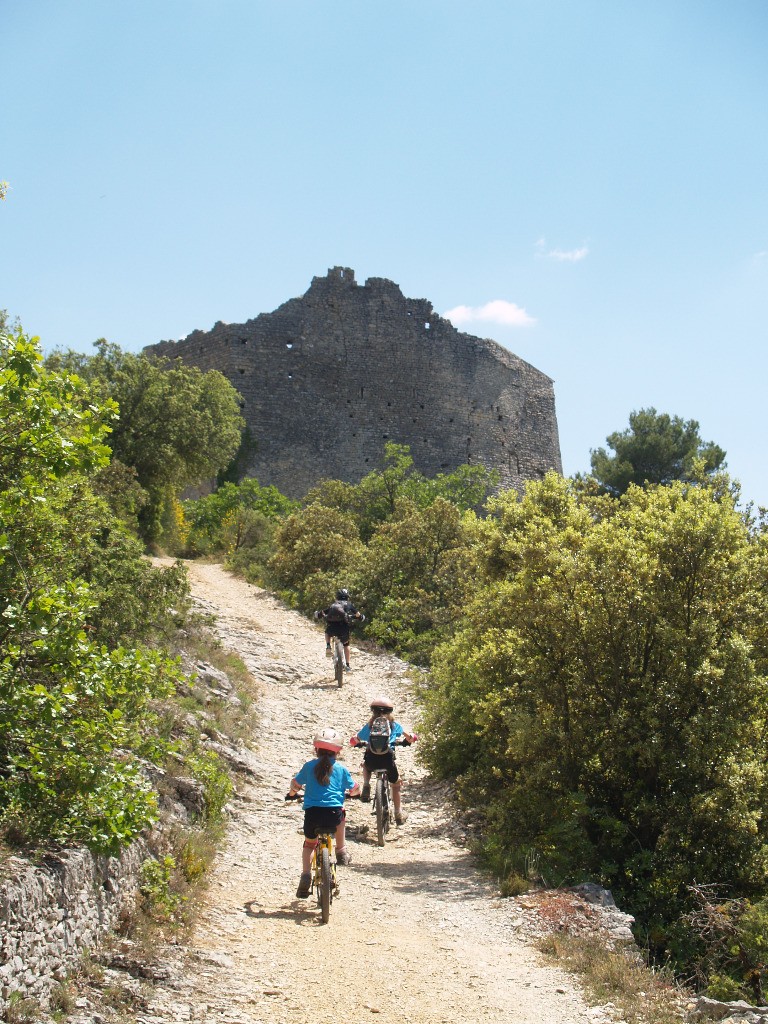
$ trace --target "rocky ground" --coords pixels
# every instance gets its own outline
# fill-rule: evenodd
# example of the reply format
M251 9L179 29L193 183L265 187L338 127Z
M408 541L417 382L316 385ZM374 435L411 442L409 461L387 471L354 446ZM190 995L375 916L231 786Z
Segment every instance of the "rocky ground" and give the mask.
M574 980L549 966L531 945L531 914L523 902L499 899L493 885L478 871L464 844L462 825L452 818L444 786L432 782L419 762L417 746L398 753L409 817L405 825L391 832L383 849L372 838L370 805L348 802L348 848L354 857L351 866L341 869L341 896L333 903L330 924L322 926L315 902L295 899L301 852L301 807L282 800L291 776L312 755L311 738L317 729L331 725L348 737L365 723L370 698L383 691L394 699L397 719L407 727L418 726L407 665L395 658L353 650L353 670L340 690L333 682L321 630L262 591L228 575L218 565L189 564L194 594L204 607L216 613L221 641L240 655L262 687L259 730L255 745L258 776L237 786L225 845L214 866L197 926L187 946L162 949L154 982L134 1018L140 1022L221 1021L249 1024L295 1024L368 1020L372 1014L387 1014L414 1024L497 1021L572 1024L606 1019L605 1008L587 1008ZM354 776L360 777L360 755L348 747L343 757Z

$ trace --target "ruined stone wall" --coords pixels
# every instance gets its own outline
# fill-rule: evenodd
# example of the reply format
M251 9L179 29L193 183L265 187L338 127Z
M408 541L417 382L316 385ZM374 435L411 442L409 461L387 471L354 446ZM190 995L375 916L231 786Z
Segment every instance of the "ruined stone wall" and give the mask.
M357 284L351 269L336 267L323 278L315 277L306 295L239 325L216 324L210 332L196 331L180 342L162 342L146 350L223 373L242 395L242 412L259 446L247 471L263 484L273 484L290 497L300 497L321 478L330 477L355 482L381 462L386 440L410 445L416 467L428 475L451 471L463 463L480 464L499 470L503 486L521 488L525 480L542 476L548 469L562 470L552 380L496 343L459 332L424 300L407 299L396 284L383 278L369 278L363 287Z
M146 854L145 844L138 840L118 858L98 857L83 849L71 850L47 857L43 863L37 865L18 857L10 857L6 867L13 876L0 881L0 1013L6 1011L13 992L46 1005L53 985L64 980L77 966L85 949L93 949L116 922L121 911L132 902L138 885L139 868Z

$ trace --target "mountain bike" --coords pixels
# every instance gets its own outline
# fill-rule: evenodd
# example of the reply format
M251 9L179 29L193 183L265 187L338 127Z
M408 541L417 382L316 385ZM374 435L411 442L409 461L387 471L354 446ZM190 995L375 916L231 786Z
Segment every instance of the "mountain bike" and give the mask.
M311 886L310 892L314 891L321 914L321 920L323 924L328 924L333 897L339 895L334 849L335 829L327 831L320 831L316 833L317 842L313 850L310 864ZM284 799L301 801L301 793L293 796L287 795Z
M343 643L337 635L331 635L331 648L333 663L334 677L338 687L342 688L346 666L346 661ZM351 619L349 625L362 624L365 620L365 615L358 613L356 617Z
M372 811L376 818L377 846L384 847L385 839L395 815L391 786L386 768L371 769L371 789L373 794ZM411 745L406 739L399 739L395 741L395 746L409 746ZM369 746L367 742L359 741L354 746L365 751Z
M336 636L332 636L331 641L334 675L335 680L339 688L342 688L345 668L345 658L343 645L340 638Z

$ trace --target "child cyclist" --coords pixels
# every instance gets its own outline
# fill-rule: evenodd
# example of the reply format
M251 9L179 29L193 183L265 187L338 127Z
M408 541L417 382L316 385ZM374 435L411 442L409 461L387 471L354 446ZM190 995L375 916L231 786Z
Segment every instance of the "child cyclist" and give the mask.
M334 729L326 728L314 736L313 742L316 758L305 763L290 783L288 798L293 798L301 789L305 789L304 802L304 842L302 854L302 872L296 894L297 898L308 898L311 887L310 869L312 853L317 844L317 830L336 828L335 838L337 865L347 865L351 863L351 856L346 849L345 838L345 818L344 799L347 791L353 796L358 795L360 787L354 780L346 767L335 762L343 741Z
M370 780L372 772L381 769L386 769L391 786L395 812L396 824L401 825L406 821L407 815L401 808L401 783L397 766L395 762L395 743L400 740L409 745L417 740L417 734L406 732L401 724L394 719L392 701L384 696L378 696L371 701L371 718L351 740L353 746L363 743L368 744L364 754L363 767L364 782L361 793L361 800L370 801Z

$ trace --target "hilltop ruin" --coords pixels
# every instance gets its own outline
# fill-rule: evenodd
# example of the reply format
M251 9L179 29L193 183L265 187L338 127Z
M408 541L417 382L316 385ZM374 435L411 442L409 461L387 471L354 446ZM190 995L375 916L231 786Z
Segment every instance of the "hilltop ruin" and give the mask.
M451 471L463 463L480 464L500 471L502 486L521 489L526 480L540 478L548 469L562 470L552 380L495 342L459 332L450 322L437 315L427 300L406 298L396 283L383 278L369 278L363 286L356 283L352 269L335 267L324 277L315 277L305 294L242 324L217 323L208 333L197 330L179 342L161 342L146 350L205 369L218 369L240 391L242 411L257 445L247 473L293 497L300 497L323 477L355 482L381 462L386 440L409 445L417 468L428 475Z

